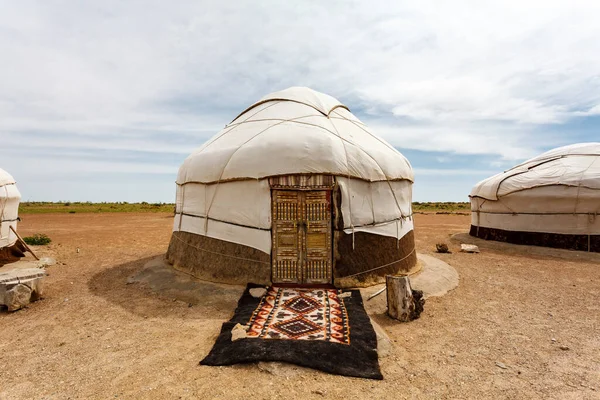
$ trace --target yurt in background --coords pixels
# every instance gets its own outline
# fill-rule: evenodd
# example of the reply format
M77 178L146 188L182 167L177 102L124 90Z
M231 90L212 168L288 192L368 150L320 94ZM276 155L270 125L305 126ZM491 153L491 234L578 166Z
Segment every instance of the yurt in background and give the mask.
M220 132L191 154L180 168L177 180L176 213L167 258L176 268L201 279L230 283L293 284L297 285L332 284L342 287L359 284L365 285L380 281L386 274L410 271L416 264L411 202L412 197L413 172L410 164L400 152L374 134L341 103L334 98L307 88L294 87L266 96L246 109Z
M505 172L479 182L473 189L470 195L471 200L472 222L470 234L479 238L502 241L513 243L600 252L600 143L582 143L554 149L521 164Z
M21 196L14 179L11 175L2 169L0 169L0 256L8 251L7 250L17 242L17 237L11 229L11 227L16 230L17 225L19 204Z

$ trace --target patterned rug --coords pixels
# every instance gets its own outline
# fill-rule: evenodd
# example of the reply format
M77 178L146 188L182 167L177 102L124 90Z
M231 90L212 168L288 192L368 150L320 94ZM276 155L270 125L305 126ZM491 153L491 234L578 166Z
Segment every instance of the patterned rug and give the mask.
M270 287L264 296L255 299L250 293L250 289L260 286L250 284L240 299L235 314L231 320L223 324L219 337L207 357L200 362L201 365L228 365L264 361L280 361L320 370L334 374L383 380L378 363L376 334L364 309L359 290L341 292L335 289L305 289Z
M338 297L338 290L332 289L300 289L271 287L263 297L248 324L247 337L270 339L321 340L348 345L350 343L348 319L347 311L342 298Z

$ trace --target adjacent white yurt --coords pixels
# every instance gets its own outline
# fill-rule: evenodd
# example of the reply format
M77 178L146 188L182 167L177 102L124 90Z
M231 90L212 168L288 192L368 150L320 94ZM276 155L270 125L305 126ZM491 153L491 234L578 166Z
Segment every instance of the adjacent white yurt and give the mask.
M202 279L233 283L254 282L258 283L335 284L339 286L372 283L389 273L409 270L416 265L411 204L413 176L411 165L401 153L373 133L342 104L334 98L307 88L295 87L266 96L246 109L220 132L195 151L185 160L178 173L174 230L167 255L168 260L177 268Z
M17 240L17 236L12 232L11 227L16 230L17 225L19 204L21 196L16 186L16 183L12 176L0 168L0 249L6 248L14 245Z
M470 193L472 216L471 235L482 238L517 243L600 252L600 143L582 143L554 149L521 164L505 172L479 182Z

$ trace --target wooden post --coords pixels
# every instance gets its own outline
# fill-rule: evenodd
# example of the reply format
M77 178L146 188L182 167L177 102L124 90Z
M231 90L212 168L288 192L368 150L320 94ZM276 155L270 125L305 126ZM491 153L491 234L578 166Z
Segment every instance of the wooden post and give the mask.
M38 256L33 252L21 237L12 226L11 224L9 227L17 237L18 239L23 245L27 250L27 251L31 253L36 260L39 260Z
M422 292L411 289L409 278L406 276L400 276L386 275L386 281L388 312L389 316L400 321L405 322L418 318L423 309L423 305Z

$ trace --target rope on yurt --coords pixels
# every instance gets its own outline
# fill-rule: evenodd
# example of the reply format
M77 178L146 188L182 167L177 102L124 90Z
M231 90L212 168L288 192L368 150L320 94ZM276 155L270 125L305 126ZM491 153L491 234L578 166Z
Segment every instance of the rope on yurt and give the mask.
M213 254L224 256L230 258L247 261L270 265L272 263L263 261L246 258L242 257L234 256L223 253L213 251L203 248L201 248L185 241L177 236L178 235L173 235L176 239L190 247L194 248L201 251L207 252Z
M594 223L596 220L597 216L597 212L593 214L588 214L588 252L591 252L591 238L590 225Z
M346 146L345 140L340 134L335 125L327 115L327 119L335 131L334 137L337 136L340 140L344 149L346 161L347 179L347 194L349 209L349 219L350 227L352 230L352 249L355 250L355 229L352 220L352 205L351 200L350 185L351 177L349 167L348 152ZM327 131L333 134L334 133L328 130Z
M4 213L6 205L6 203L7 205L9 200L8 197L9 197L8 192L7 185L4 185L3 187L5 192L4 201L5 202L2 202L0 214L0 226L1 226L4 219ZM2 238L1 229L0 230L0 239ZM10 234L10 232L8 235L9 238ZM9 227L10 225L11 221L10 223L9 221Z
M211 201L207 210L206 209L205 232L207 235L208 231L208 226L209 214L217 194L218 188L222 180L223 175L225 170L235 154L245 145L249 142L273 127L277 126L286 122L296 122L296 120L311 117L309 116L303 116L295 118L283 120L264 129L254 135L241 144L232 152L224 166L216 183L215 191L212 197Z
M185 185L180 185L181 189L181 206L179 223L178 230L181 231L182 222L183 214L183 209L185 193ZM176 210L175 210L177 213L177 203L176 206Z
M577 188L577 194L575 203L574 214L577 213L577 209L579 204L579 198L582 185L582 181L584 176L587 172L600 158L593 158L589 166L582 172ZM595 217L596 213L594 214L588 213L588 252L591 252L591 240L590 225L595 221Z
M488 199L483 199L483 202L479 203L479 200L478 202L476 214L477 212L477 221L476 236L479 237L479 229L481 224L480 220L480 216L481 208L485 203L487 200Z
M373 138L386 146L392 150L397 151L393 146L386 142L355 122L355 121L349 119L338 113L335 113L343 119L351 123L369 135ZM397 198L390 182L390 181L386 175L386 182L387 182L400 214L401 219L405 218L399 205ZM366 154L370 156L380 169L383 174L383 170L375 158L371 156L365 152ZM411 195L411 202L410 200L411 208L411 216L412 214L412 192ZM332 126L336 126L331 122ZM406 217L410 219L410 216Z
M406 256L399 260L397 260L387 264L379 266L375 268L364 271L358 273L340 277L337 279L353 277L367 273L384 268L399 262L403 261L409 257L415 252L416 248L412 248L414 249Z
M228 133L232 131L247 122L251 118L255 116L259 113L279 103L279 101L277 101L272 104L260 110L249 116L245 119L239 123L235 124L230 124L226 125L221 134L215 137L210 141L204 144L204 146L200 152L202 152L215 142ZM244 114L244 112L237 116L232 122ZM226 129L231 126L231 129Z

